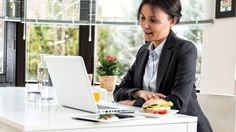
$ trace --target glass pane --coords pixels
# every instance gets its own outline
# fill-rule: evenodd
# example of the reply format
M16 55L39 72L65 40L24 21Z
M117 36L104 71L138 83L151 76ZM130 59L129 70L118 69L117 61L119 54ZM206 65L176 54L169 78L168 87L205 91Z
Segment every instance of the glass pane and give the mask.
M139 6L141 2L141 0L97 0L96 3L96 21L103 21L122 22L136 22L137 18L137 11ZM182 8L182 13L183 17L182 17L181 21L192 21L197 20L212 19L214 11L213 13L214 6L213 1L205 0L181 0Z
M3 16L3 0L0 0L0 16Z
M175 26L173 29L177 35L178 36L185 39L190 41L194 43L197 48L198 55L196 67L195 83L197 88L201 87L200 86L201 72L201 61L202 45L202 38L203 26L195 25L177 25L179 26Z
M211 19L213 18L214 10L213 11L214 2L211 0L181 0L182 8L182 16L181 21L187 21L202 20Z
M21 17L21 0L9 0L7 1L6 2L6 14L8 18L9 19L13 18L17 18Z
M96 3L96 21L104 21L121 22L136 22L137 20L137 13L138 7L141 1L142 0L97 0Z
M27 0L27 19L40 19L57 20L79 20L80 18L80 0Z
M97 36L96 44L97 42L96 51L96 55L97 59L96 60L101 56L111 55L116 56L118 60L121 64L122 65L121 70L120 78L124 77L123 76L129 68L133 63L138 49L143 43L143 35L140 26L117 26L109 25L111 26L106 25L108 26L98 26L96 31L98 38Z
M26 80L36 80L37 63L38 64L39 64L40 58L40 54L44 54L63 55L78 55L79 29L78 27L68 26L59 26L39 25L33 25L33 24L27 26L27 39L26 43L27 43L26 64Z
M105 55L112 55L116 56L118 60L122 63L122 74L120 75L120 79L122 78L132 64L135 58L136 53L139 48L143 43L143 33L140 27L141 26L123 26L111 25L109 26L98 26L97 31L97 44L96 49L97 55L96 53L97 58L96 61L98 60L100 56ZM194 25L188 25L186 26L182 25L178 25L173 28L174 32L180 37L193 42L196 46L198 51L198 56L196 70L196 84L198 88L200 85L201 63L202 40L202 27L201 27Z
M4 46L4 22L0 21L0 74L3 73L3 60Z

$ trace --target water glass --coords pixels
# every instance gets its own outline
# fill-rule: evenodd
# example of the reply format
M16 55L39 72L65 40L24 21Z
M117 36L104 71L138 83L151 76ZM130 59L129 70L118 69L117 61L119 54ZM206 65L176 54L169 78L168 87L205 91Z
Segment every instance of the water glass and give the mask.
M41 99L44 100L52 100L53 98L53 90L51 81L48 71L48 69L44 60L44 56L42 54L41 56L41 61L38 66L37 71L37 78L38 84L41 90Z
M41 100L41 91L39 86L34 84L26 84L26 95L27 101L32 102L37 102Z

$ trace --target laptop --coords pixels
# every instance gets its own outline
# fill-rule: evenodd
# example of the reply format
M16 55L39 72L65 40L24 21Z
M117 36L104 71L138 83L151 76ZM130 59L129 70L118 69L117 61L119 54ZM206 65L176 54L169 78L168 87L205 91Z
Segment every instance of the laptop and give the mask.
M88 77L83 58L80 56L45 56L44 58L46 62L53 85L59 103L63 106L67 107L81 110L98 114L108 114L123 113L127 113L134 112L134 110L130 109L128 108L130 107L125 107L125 106L121 108L122 105L114 106L114 103L110 103L106 102L106 105L100 104L96 104L93 94L93 91Z

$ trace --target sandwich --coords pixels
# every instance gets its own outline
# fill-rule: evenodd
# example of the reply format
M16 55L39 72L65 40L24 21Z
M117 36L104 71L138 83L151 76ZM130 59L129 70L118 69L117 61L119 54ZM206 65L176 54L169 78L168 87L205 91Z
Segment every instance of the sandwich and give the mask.
M148 113L159 114L165 114L169 112L170 112L171 106L173 106L173 103L171 101L167 101L161 98L153 98L155 99L151 99L145 102L142 107L143 111Z

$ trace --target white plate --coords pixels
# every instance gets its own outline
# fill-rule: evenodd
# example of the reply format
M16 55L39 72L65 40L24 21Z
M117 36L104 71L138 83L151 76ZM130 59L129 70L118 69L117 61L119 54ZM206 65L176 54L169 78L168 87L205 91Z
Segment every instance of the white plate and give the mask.
M155 117L159 118L160 117L164 117L176 114L178 111L179 110L170 110L170 112L165 114L155 114L151 113L143 112L143 110L139 110L141 111L136 111L135 114L142 115L148 117Z

